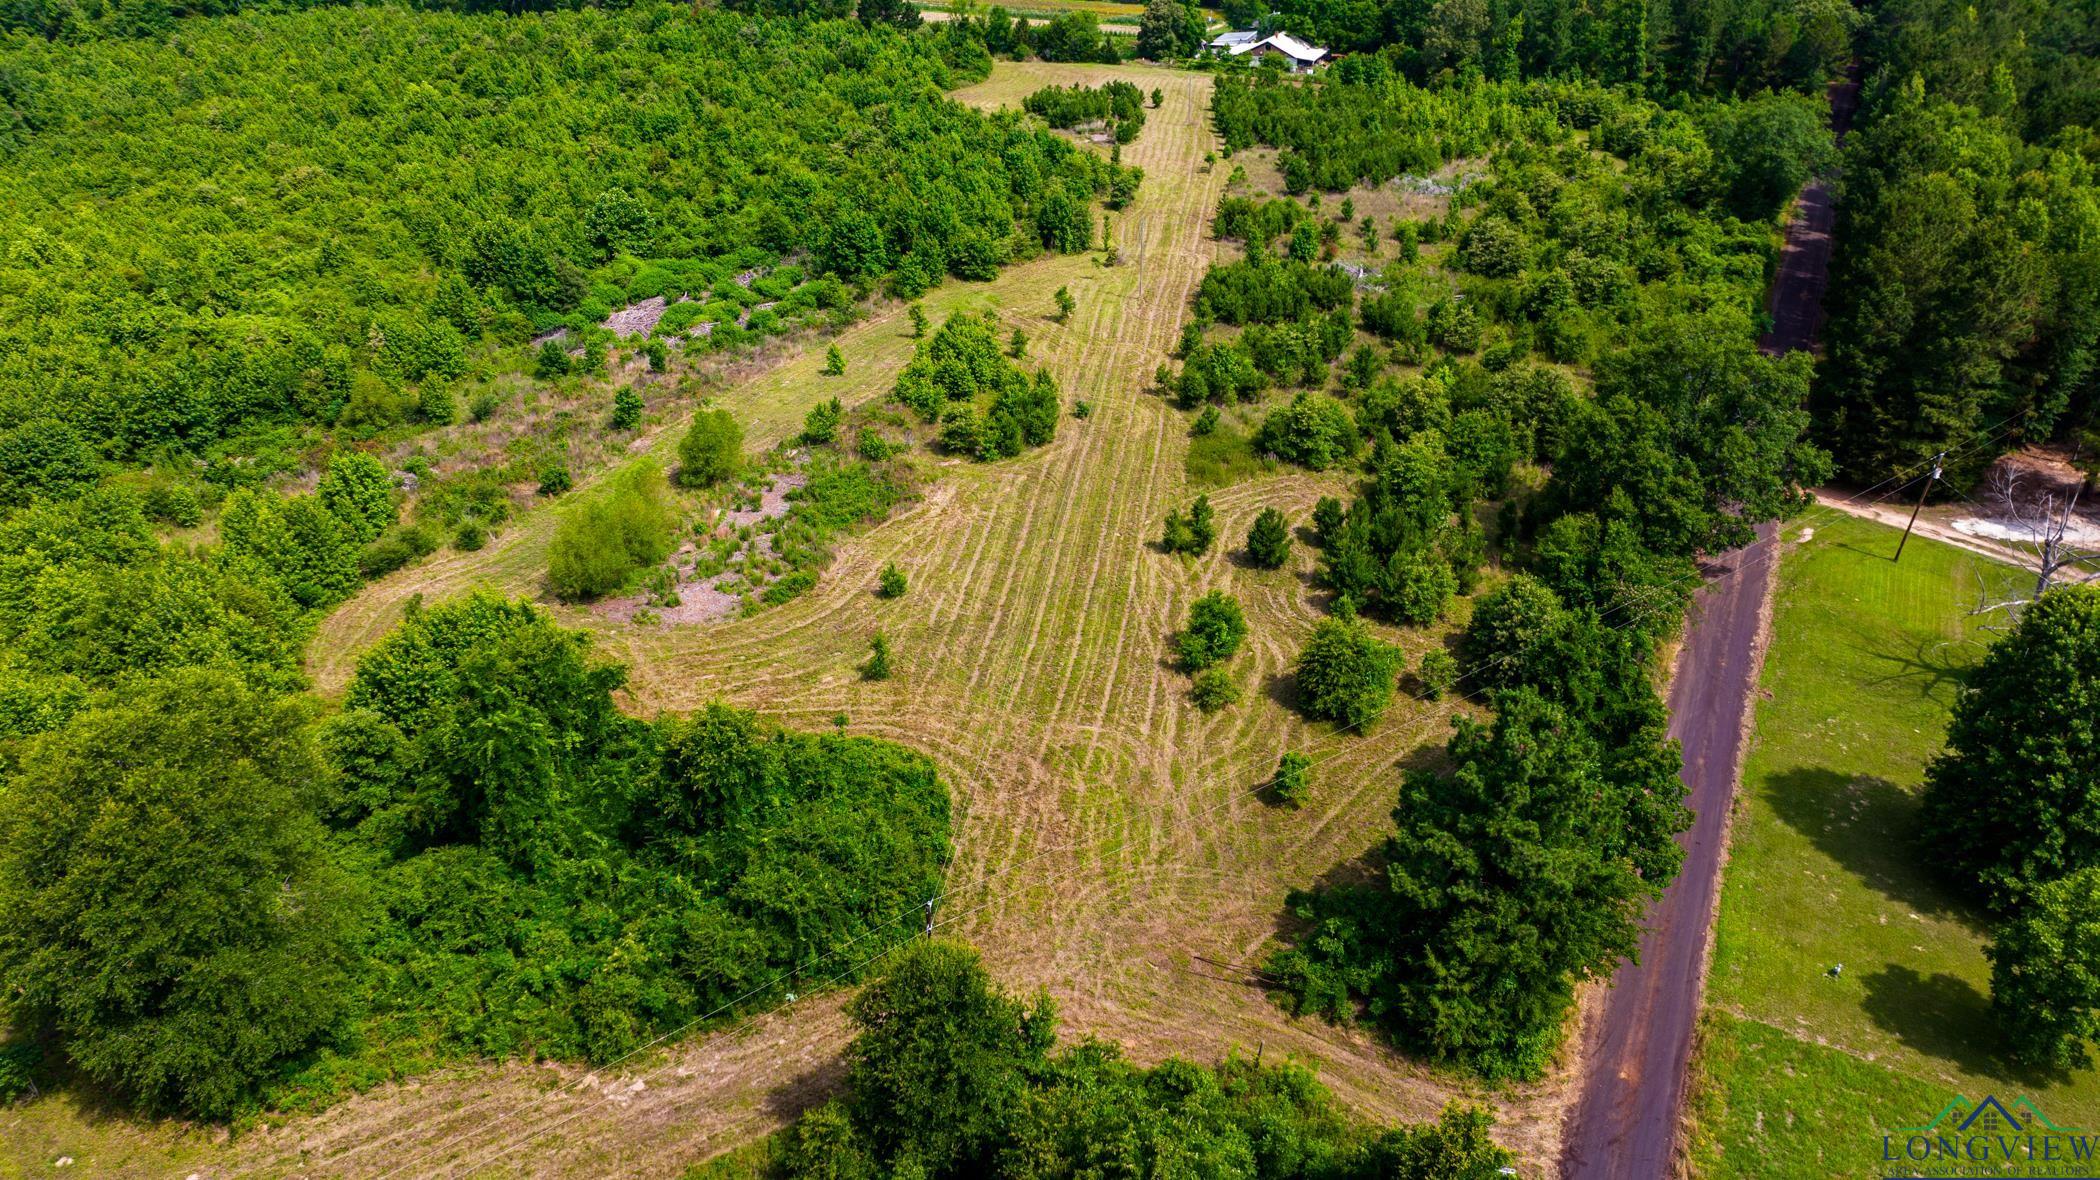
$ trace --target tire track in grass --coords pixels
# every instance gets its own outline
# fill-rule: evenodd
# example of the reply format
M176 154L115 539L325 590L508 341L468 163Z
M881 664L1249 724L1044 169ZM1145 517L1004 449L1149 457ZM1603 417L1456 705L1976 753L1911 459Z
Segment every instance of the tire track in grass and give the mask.
M1228 557L1259 507L1276 503L1302 524L1304 508L1336 479L1289 472L1211 490L1221 518L1222 548L1198 563L1167 558L1148 547L1159 516L1187 501L1185 417L1149 391L1151 369L1169 352L1190 294L1217 250L1207 230L1223 176L1201 171L1208 78L1135 68L1000 65L987 87L1017 97L1043 83L1141 76L1170 96L1125 158L1148 169L1146 188L1117 226L1126 262L1112 273L1045 258L941 298L952 308L997 303L1031 328L1066 397L1093 401L1097 413L1046 448L1003 465L945 467L917 506L840 546L835 565L807 596L745 620L638 635L594 628L635 664L632 698L647 709L686 710L717 697L817 730L843 710L852 732L894 740L934 759L951 785L956 805L953 930L977 943L1008 987L1050 986L1065 1013L1067 1034L1117 1037L1140 1064L1176 1052L1207 1060L1234 1043L1305 1057L1344 1101L1378 1117L1432 1116L1454 1087L1354 1031L1288 1018L1242 976L1200 965L1198 958L1250 963L1269 942L1284 894L1367 849L1388 829L1393 762L1439 730L1450 706L1422 710L1403 698L1385 723L1363 736L1307 726L1267 694L1320 614L1299 572L1310 564L1300 545L1288 573L1241 570ZM768 1018L764 1054L718 1031L669 1047L663 1061L693 1075L589 1112L507 1161L550 1174L631 1174L662 1169L667 1151L718 1151L780 1122L774 1099L835 1059L844 1026L810 1018L807 1001ZM1187 677L1158 665L1189 599L1215 586L1242 598L1253 634L1232 668L1248 680L1246 700L1226 713L1205 716L1186 700ZM472 1119L434 1117L433 1094L346 1102L342 1119L403 1118L404 1143L438 1143ZM1320 759L1310 807L1287 813L1245 795L1289 748ZM900 678L865 684L851 671L866 631L879 624L898 643ZM481 1091L531 1103L530 1072L499 1069L441 1087L452 1102ZM1027 319L1060 284L1080 295L1082 314L1055 328ZM1509 1135L1537 1138L1528 1092L1498 1095ZM886 603L867 590L885 560L906 565L912 591ZM466 1166L498 1149L469 1143L450 1157ZM750 397L801 396L784 376ZM329 1174L326 1149L307 1159L310 1173Z

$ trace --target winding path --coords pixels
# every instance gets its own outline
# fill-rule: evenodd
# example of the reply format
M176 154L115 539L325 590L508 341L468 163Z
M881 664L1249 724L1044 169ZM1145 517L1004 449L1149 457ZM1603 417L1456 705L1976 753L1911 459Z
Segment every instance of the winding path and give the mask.
M1648 916L1636 961L1621 963L1599 1012L1586 1029L1582 1088L1563 1132L1561 1170L1567 1180L1653 1180L1675 1173L1681 1122L1731 809L1767 625L1775 527L1767 522L1752 544L1707 563L1708 582L1694 599L1669 695L1670 736L1682 744L1686 804L1694 812L1683 869ZM1811 348L1821 327L1832 245L1835 193L1827 177L1806 184L1796 203L1770 297L1772 328L1759 344L1769 356ZM1857 82L1846 79L1828 90L1833 128L1842 138L1856 102Z

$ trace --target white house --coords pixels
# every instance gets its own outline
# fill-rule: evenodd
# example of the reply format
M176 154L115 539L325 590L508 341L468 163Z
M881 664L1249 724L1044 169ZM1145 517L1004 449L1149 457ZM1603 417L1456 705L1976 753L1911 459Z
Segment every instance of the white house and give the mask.
M1264 36L1257 30L1239 30L1221 34L1208 43L1214 52L1237 57L1250 54L1257 58L1270 55L1281 56L1292 73L1306 73L1327 59L1329 53L1325 48L1310 45L1283 31Z

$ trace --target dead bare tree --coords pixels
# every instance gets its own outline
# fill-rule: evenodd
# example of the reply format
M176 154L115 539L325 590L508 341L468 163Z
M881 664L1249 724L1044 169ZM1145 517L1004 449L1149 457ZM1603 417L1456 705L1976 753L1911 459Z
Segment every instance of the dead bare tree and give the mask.
M1986 592L1979 590L1979 603L1971 615L1999 615L2002 622L1985 625L1995 630L2015 624L2024 608L2061 581L2072 585L2100 581L2100 549L2081 544L2072 539L2083 485L2030 490L2028 473L2001 463L1987 477L1985 499L1999 521L2015 534L2008 542L2033 555L2030 564L2036 576L2029 592L1991 603Z

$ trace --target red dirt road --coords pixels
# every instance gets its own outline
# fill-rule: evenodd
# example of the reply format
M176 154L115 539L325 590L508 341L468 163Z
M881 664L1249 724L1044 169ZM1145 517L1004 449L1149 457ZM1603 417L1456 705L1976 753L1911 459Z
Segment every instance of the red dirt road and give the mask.
M1775 526L1759 527L1757 542L1708 562L1709 580L1694 600L1669 697L1670 735L1681 743L1688 806L1694 814L1682 870L1647 917L1636 962L1621 963L1597 1017L1585 1029L1584 1077L1564 1129L1561 1174L1567 1180L1654 1180L1676 1173L1681 1121L1726 834L1761 651L1772 567ZM1769 300L1773 327L1759 345L1770 356L1812 347L1822 326L1836 200L1830 181L1819 177L1805 186L1797 201ZM1829 93L1833 129L1842 137L1856 103L1857 82L1832 83Z
M1767 302L1773 325L1759 345L1770 356L1815 347L1824 318L1823 296L1827 288L1833 241L1835 197L1832 179L1821 177L1812 179L1799 194ZM1841 143L1856 107L1859 87L1856 78L1833 82L1827 91L1833 129Z
M1564 1132L1561 1168L1564 1177L1657 1180L1672 1173L1723 848L1727 819L1741 758L1745 715L1756 682L1775 527L1760 525L1758 541L1708 563L1711 579L1695 598L1670 695L1670 736L1682 743L1687 802L1696 819L1683 840L1687 853L1682 871L1648 915L1636 963L1621 963L1599 1016L1587 1031L1582 1088Z

